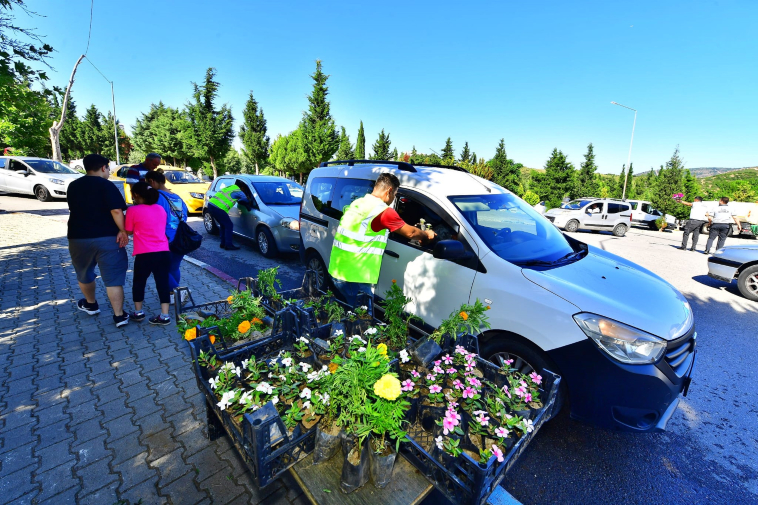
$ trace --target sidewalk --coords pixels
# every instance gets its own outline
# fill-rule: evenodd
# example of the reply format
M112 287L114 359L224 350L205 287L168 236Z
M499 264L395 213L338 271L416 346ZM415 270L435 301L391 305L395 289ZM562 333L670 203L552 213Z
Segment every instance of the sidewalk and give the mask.
M225 437L210 443L205 436L205 406L191 369L188 349L173 326L155 327L144 321L116 329L102 283L98 280L97 298L102 312L95 317L76 310L75 303L81 296L67 250L66 225L46 217L16 213L0 215L0 503L144 503L194 504L199 503L308 503L300 488L288 475L264 489L257 488L240 458ZM225 298L231 285L184 261L181 284L189 286L197 303ZM160 309L154 286L149 281L144 306L149 315ZM125 289L126 310L132 310L130 269Z

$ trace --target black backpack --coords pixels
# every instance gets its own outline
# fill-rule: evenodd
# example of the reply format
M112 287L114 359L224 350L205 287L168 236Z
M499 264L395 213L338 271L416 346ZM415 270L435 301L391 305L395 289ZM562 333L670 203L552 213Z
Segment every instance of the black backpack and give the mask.
M172 253L179 255L185 255L196 250L201 246L202 240L202 236L193 230L182 218L182 213L178 215L174 213L174 209L170 200L162 192L161 195L168 201L172 214L178 218L178 225L174 239L169 244L169 248Z

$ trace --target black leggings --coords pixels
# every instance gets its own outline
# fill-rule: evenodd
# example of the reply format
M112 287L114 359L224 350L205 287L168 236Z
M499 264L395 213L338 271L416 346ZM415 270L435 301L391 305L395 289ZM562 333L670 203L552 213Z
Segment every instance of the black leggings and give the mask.
M153 275L159 297L161 303L170 303L169 272L171 259L170 252L167 251L157 252L138 254L135 256L133 272L133 302L144 302L145 287L150 274Z

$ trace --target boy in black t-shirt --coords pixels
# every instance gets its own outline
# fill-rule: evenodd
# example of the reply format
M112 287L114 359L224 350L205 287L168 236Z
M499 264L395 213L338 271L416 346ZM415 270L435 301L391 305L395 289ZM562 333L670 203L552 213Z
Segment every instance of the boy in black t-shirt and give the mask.
M77 308L92 316L100 312L95 296L95 266L98 266L114 313L113 319L117 327L128 324L128 314L123 311L124 295L123 291L128 263L125 247L129 240L124 228L124 212L126 204L120 192L113 182L108 180L110 173L108 158L95 154L89 154L82 159L87 175L72 182L68 187L67 198L70 213L68 228L69 250L80 288L84 297L78 301Z

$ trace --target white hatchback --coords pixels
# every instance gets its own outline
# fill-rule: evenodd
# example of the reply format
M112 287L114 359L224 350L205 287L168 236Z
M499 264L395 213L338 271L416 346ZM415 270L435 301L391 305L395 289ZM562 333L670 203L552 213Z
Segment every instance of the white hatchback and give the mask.
M45 202L50 201L54 198L66 198L68 185L74 180L83 175L57 161L41 158L14 156L0 156L0 191L11 193L33 195L39 200Z
M663 429L675 410L679 394L687 389L695 359L695 329L692 311L686 299L670 284L644 268L563 234L523 200L500 186L459 169L419 166L399 162L357 161L324 163L309 174L300 212L300 223L306 264L327 286L330 281L327 269L335 232L345 207L373 189L374 182L382 172L392 172L402 183L393 206L406 223L414 225L423 221L439 235L433 244L420 244L390 233L374 296L383 297L394 280L412 300L406 310L422 319L428 327L435 327L463 304L479 299L493 308L488 314L492 329L479 334L481 356L497 363L509 359L522 372L547 369L563 375L565 387L559 401L569 396L572 417L627 431L651 431Z

